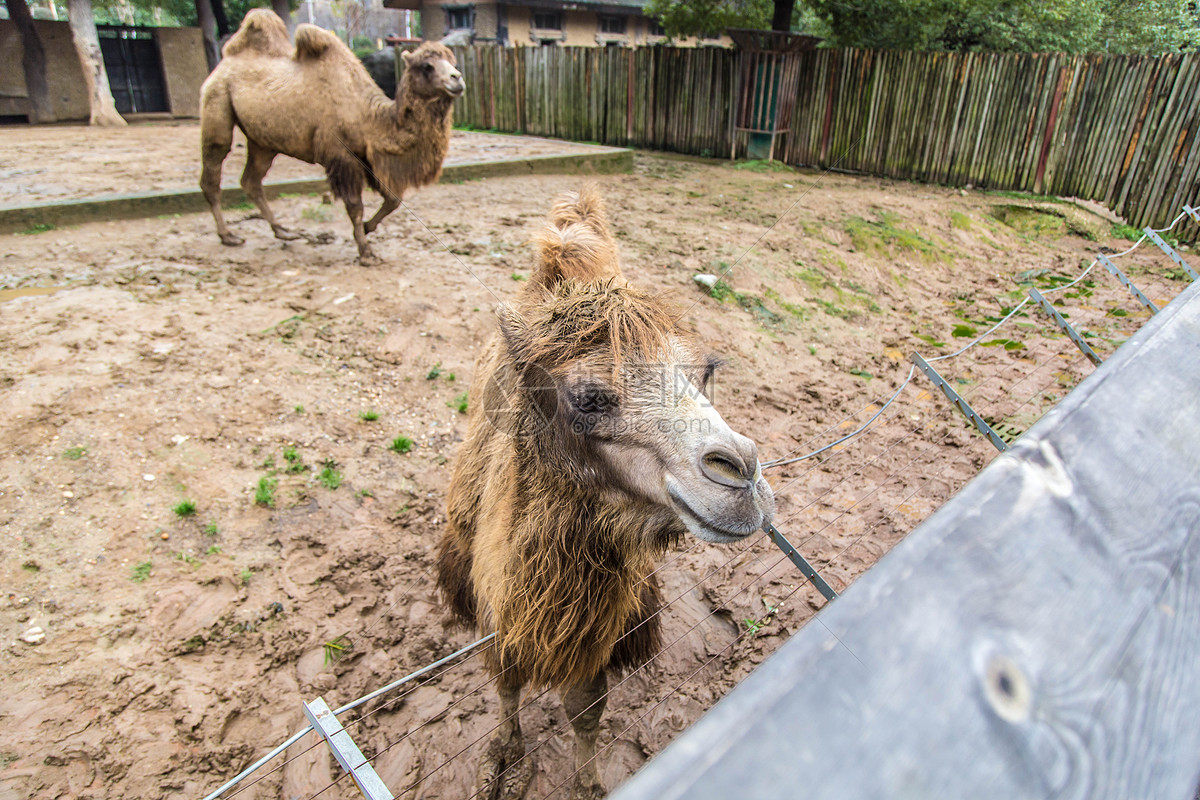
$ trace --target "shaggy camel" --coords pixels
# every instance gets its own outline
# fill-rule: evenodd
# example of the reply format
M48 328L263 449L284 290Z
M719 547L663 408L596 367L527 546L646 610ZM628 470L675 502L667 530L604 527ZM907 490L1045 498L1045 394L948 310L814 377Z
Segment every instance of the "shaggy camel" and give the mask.
M277 222L266 201L261 182L279 152L325 168L333 194L345 203L362 263L377 262L365 239L398 206L406 189L434 183L440 175L451 132L453 102L466 88L451 50L432 41L402 55L407 65L394 103L384 95L355 56L333 33L305 23L296 28L294 51L282 20L269 9L252 9L224 48L222 61L203 84L201 98L202 173L200 182L223 244L234 246L244 242L226 226L221 209L221 166L232 145L233 126L237 125L247 137L247 157L240 184L280 240L302 238ZM363 183L384 196L376 215L363 223Z
M609 672L639 667L658 652L660 591L653 573L656 557L688 531L705 542L735 542L767 525L774 512L773 494L762 476L755 443L731 430L706 397L715 361L660 301L628 286L622 277L600 197L590 188L553 206L549 227L539 236L540 264L516 303L500 312L500 330L480 356L470 394L476 400L448 494L447 526L439 548L439 585L457 621L497 636L485 659L499 686L501 724L480 765L477 790L485 797L520 798L533 774L518 723L519 691L525 683L559 688L576 734L575 798L597 798L605 794L594 759Z

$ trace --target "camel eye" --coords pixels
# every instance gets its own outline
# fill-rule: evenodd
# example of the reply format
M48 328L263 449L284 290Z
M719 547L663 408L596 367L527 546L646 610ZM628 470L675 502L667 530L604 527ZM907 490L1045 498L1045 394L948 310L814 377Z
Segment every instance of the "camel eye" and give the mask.
M423 71L428 77L432 75L434 71L434 67L431 63L427 63L421 66Z
M701 391L707 396L711 388L713 376L717 369L723 365L723 362L718 358L710 356L706 360L705 366L701 376L700 385Z
M618 407L619 401L615 394L606 387L595 385L586 385L573 390L570 396L572 406L578 413L586 415L597 415L610 413Z

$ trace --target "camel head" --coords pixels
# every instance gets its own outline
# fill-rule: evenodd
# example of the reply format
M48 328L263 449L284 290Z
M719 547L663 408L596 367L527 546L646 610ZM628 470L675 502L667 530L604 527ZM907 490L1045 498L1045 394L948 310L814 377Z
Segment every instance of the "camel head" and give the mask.
M426 42L413 51L405 51L400 54L407 66L402 81L405 92L411 92L416 96L427 98L446 96L453 99L462 95L465 89L465 83L461 72L457 69L455 56L449 48L437 42Z
M507 404L513 415L501 423L548 473L569 481L604 502L636 508L652 545L687 531L706 542L729 543L743 538L769 523L774 513L773 493L763 477L755 443L731 429L713 405L715 370L720 364L657 298L624 285L603 216L565 213L559 220L582 219L546 231L541 238L542 264L519 302L501 312L501 326L513 376ZM590 273L601 277L590 281L570 276Z

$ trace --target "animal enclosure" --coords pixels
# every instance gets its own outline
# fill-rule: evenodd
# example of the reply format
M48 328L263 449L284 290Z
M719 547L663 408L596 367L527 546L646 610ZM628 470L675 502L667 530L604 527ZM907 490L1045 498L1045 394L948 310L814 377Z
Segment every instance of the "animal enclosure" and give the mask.
M913 53L826 49L797 54L801 84L780 159L784 163L944 184L1075 197L1102 202L1136 227L1166 225L1188 199L1185 192L1200 180L1200 54L1155 57ZM746 150L745 133L731 141L730 113L735 104L737 52L707 48L498 48L487 46L457 49L459 64L473 90L457 104L456 122L486 128L718 157ZM1200 228L1194 221L1178 230L1184 241L1196 241Z

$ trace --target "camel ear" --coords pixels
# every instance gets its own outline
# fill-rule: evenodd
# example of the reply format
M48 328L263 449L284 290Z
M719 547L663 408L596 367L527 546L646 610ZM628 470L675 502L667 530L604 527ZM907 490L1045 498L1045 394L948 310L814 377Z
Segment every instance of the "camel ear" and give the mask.
M401 57L407 66L409 64L412 58L412 51L401 51Z

